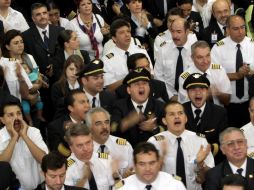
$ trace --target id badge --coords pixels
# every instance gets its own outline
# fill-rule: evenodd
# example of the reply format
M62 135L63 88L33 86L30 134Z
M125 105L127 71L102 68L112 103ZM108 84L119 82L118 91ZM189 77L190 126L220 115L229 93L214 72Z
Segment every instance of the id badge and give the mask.
M216 33L212 33L211 36L211 43L216 43L218 39L217 34Z

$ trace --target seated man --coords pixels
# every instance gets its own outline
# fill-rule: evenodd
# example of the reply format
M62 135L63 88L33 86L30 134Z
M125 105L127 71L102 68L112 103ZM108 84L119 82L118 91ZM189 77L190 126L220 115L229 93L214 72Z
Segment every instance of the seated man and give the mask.
M228 175L222 179L222 183L221 187L222 186L221 190L246 190L246 182L244 178L240 175L236 174L232 174Z
M124 190L137 190L144 189L151 190L149 189L163 190L167 189L174 190L185 190L184 185L179 181L173 178L170 174L160 171L161 163L160 157L158 151L154 145L150 143L145 142L138 144L134 151L133 155L135 166L135 174L130 176L119 182L115 185L115 189Z
M36 189L38 185L42 183L43 179L40 173L40 164L43 157L48 151L48 148L43 140L39 130L36 128L28 126L23 119L22 110L20 103L10 101L5 103L0 110L0 116L1 122L5 125L0 131L0 161L6 161L10 163L14 172L19 180L21 184L21 189Z

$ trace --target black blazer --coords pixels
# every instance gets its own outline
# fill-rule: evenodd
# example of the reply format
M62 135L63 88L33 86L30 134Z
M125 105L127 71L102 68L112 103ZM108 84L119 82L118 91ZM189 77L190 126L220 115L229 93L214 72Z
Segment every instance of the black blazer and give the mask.
M199 39L203 38L199 35L201 35L203 30L204 30L203 22L201 17L199 13L197 12L191 11L190 15L187 20L189 21L187 22L191 22L189 23L194 22L194 23L198 22L199 31L194 31L196 30L192 31L197 35L198 40Z
M219 135L224 129L228 127L227 118L227 114L225 108L219 106L209 102L206 102L206 105L203 113L201 119L200 128L197 132L197 129L194 122L194 115L191 108L191 103L190 101L183 104L188 120L186 125L186 129L187 129L194 132L200 133L205 135L207 140L209 144L215 144L213 143L219 144ZM224 160L224 156L222 156L221 151L215 158L216 163L219 163ZM213 145L212 147L212 152L213 150Z
M208 171L206 177L206 190L220 190L221 188L221 182L222 178L230 174L232 174L232 171L230 166L227 160L225 160L225 161L216 166ZM245 178L247 182L247 189L245 190L252 190L254 186L254 160L248 157L247 159L246 174Z
M135 110L134 106L130 98L131 97L127 98L116 101L113 107L112 118L111 116L112 123L118 124L118 130L116 133L116 135L120 136L127 139L132 145L134 147L140 142L147 141L150 137L159 132L161 132L159 128L156 130L152 132L142 131L139 127L138 125L131 127L125 132L120 132L120 123L122 119ZM161 119L162 119L164 103L153 98L149 98L144 113L144 115L147 119L151 114L157 117L157 123L162 124Z
M149 83L150 85L150 97L154 97L156 99L160 99L165 102L169 102L169 98L166 87L165 83L159 80L153 79L151 79ZM127 85L123 84L122 85L118 87L115 91L116 95L118 99L127 98L129 96L127 92Z
M55 59L56 51L56 47L58 46L57 39L59 34L64 28L56 26L50 25L49 26L49 49L47 50L41 37L38 30L34 24L32 24L30 28L24 32L23 31L23 36L25 48L25 52L29 53L29 54L33 55L34 58L36 62L39 67L41 73L45 75L46 69L46 67L51 64L53 64L53 68L55 71L57 64L56 66L57 63Z
M0 189L3 190L7 189L11 190L15 190L19 188L20 186L20 184L16 177L15 173L13 172L11 167L9 163L8 162L0 161Z
M0 44L2 44L4 36L4 28L3 23L0 19Z
M115 95L113 93L106 90L103 90L103 91L99 93L100 102L101 106L102 107L107 110L110 114L112 113L113 105L116 99Z
M84 188L73 186L64 185L64 189L67 190L86 190L88 189ZM46 190L45 183L41 185L43 186L42 190Z

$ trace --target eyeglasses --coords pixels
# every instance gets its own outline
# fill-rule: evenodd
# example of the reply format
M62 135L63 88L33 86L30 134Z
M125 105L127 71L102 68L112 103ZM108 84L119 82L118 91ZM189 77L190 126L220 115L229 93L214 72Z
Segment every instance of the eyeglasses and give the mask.
M228 147L229 148L233 148L237 145L238 146L244 146L246 144L247 140L245 139L236 139L238 140L227 141L222 143L222 145L224 145Z

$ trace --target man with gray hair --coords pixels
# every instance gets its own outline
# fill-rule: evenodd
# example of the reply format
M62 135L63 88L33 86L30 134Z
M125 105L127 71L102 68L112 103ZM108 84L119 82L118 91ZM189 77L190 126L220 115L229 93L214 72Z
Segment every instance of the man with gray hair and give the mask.
M112 176L111 169L111 165L109 157L102 154L98 154L94 153L93 148L93 142L91 133L89 128L85 124L79 123L73 123L68 126L65 134L65 138L71 150L71 155L68 159L68 167L66 175L65 185L84 187L90 190L102 190L109 189L114 183Z
M86 123L89 128L90 128L94 144L94 153L99 153L107 155L110 155L115 161L116 159L118 163L119 162L117 167L120 174L122 174L132 167L133 167L133 162L132 155L133 149L129 142L125 139L110 135L110 116L109 112L105 110L106 109L99 107L97 107L92 109L87 113L86 118ZM118 176L114 176L114 178L118 178Z
M219 139L220 143L220 148L223 153L227 159L213 168L209 170L206 176L206 182L207 180L206 189L209 190L221 190L221 179L226 176L230 174L238 174L243 176L246 180L247 186L247 190L253 189L254 185L254 160L248 157L247 156L247 141L243 133L239 128L229 127L220 133Z

